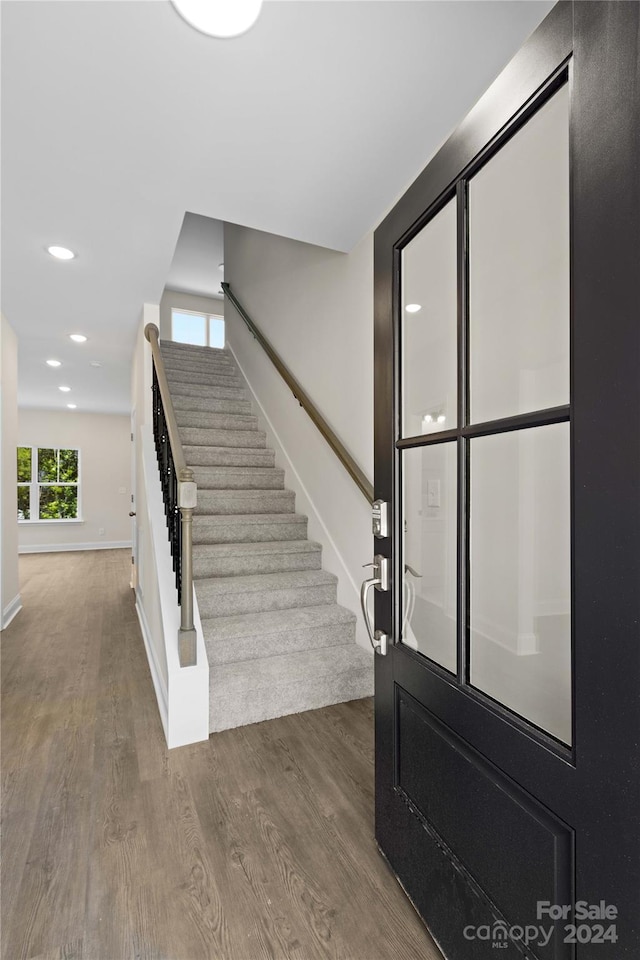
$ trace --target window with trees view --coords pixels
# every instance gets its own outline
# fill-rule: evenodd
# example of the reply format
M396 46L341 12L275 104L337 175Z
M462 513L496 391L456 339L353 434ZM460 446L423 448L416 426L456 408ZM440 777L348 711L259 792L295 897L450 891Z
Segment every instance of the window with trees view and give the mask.
M17 513L19 521L34 520L54 520L79 519L78 503L79 481L79 451L75 449L63 449L28 447L17 447Z

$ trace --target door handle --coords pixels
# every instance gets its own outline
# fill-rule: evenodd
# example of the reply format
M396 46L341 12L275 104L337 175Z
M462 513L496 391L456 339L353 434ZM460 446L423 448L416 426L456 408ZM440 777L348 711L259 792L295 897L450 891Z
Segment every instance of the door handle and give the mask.
M389 560L381 555L376 555L373 563L362 565L366 567L371 565L374 569L374 577L366 580L362 583L360 596L363 615L371 644L374 650L381 655L386 655L388 648L388 636L382 630L374 630L370 618L367 603L369 590L373 587L381 591L387 591L389 587Z

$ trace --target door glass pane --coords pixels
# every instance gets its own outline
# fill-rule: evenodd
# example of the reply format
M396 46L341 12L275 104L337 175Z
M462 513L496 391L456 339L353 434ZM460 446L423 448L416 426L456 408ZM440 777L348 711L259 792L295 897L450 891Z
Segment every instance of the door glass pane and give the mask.
M565 84L469 182L470 396L471 422L481 422L569 403L569 92Z
M404 548L403 555L404 579L402 605L403 612L402 641L452 672L456 671L456 635L457 465L456 442L450 442L403 451Z
M569 423L564 423L473 439L471 445L470 581L471 585L471 683L517 713L566 743L571 741L570 505L570 480Z
M173 341L197 345L207 346L206 316L184 313L173 309L172 314L172 337Z
M402 332L403 436L414 436L455 427L457 423L457 295L456 202L452 199L402 251Z

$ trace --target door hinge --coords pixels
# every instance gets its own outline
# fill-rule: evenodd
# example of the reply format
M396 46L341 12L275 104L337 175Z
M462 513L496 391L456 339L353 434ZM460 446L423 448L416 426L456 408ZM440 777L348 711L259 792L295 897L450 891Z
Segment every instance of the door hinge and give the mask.
M133 442L134 438L134 436L133 431L130 435L131 442Z
M134 501L134 496L135 495L131 494L131 502L133 505Z

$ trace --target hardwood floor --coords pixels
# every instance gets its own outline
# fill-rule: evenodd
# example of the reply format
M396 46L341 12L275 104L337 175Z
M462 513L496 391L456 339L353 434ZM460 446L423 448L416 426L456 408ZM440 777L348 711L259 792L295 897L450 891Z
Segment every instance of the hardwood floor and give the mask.
M200 960L325 960L439 960L440 955L378 851L373 838L373 745L371 700L357 701L212 735L208 742L167 752L128 580L130 555L124 550L22 556L21 565L22 612L2 635L2 793L3 799L2 960Z

